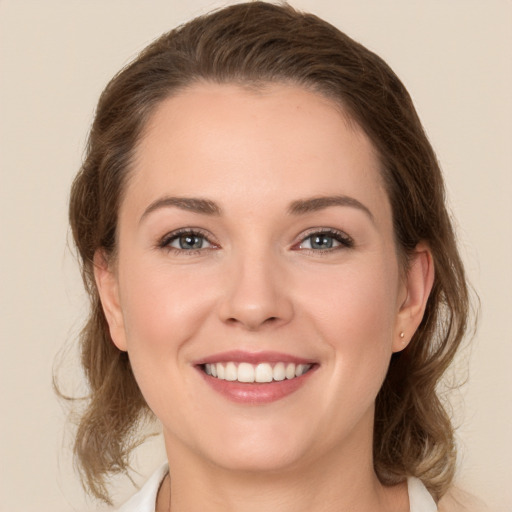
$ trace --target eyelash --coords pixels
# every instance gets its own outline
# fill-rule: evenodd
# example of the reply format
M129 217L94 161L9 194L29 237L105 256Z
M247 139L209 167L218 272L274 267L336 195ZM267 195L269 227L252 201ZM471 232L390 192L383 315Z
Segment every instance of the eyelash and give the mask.
M176 254L181 255L185 253L188 255L193 255L198 254L202 251L215 249L219 246L211 241L208 234L199 229L193 228L182 228L165 235L157 244L158 248L163 249ZM170 246L170 244L183 236L186 236L202 238L212 246L211 247L192 249L182 249Z
M307 240L312 238L315 236L319 236L328 237L333 239L341 245L325 249L302 248L302 250L317 254L323 254L333 252L339 250L353 248L355 243L351 237L342 231L336 230L332 228L315 228L305 233L298 244L294 244L293 248L301 249L301 247Z
M198 254L202 251L216 249L220 247L210 240L208 234L199 229L193 228L183 228L167 234L158 242L157 247L179 255L185 254L190 255ZM315 254L323 254L340 250L354 247L354 240L344 232L330 228L315 228L305 233L299 242L293 245L292 249L297 250L301 249ZM172 247L170 244L183 236L197 237L205 240L211 247L202 247L195 249L187 249ZM301 247L306 241L315 236L330 237L341 245L324 249L303 248Z

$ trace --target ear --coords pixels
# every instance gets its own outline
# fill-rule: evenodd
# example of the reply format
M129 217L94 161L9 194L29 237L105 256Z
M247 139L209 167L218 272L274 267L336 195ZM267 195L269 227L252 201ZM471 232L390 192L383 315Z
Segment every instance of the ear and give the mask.
M421 322L423 318L428 298L432 288L434 280L434 268L432 256L429 248L424 243L419 243L410 257L407 273L404 284L403 301L400 306L397 317L396 330L393 342L393 352L398 352L402 350L407 346Z
M104 313L109 326L109 329L112 340L119 350L126 351L126 340L123 316L119 298L119 292L117 276L114 270L108 262L103 250L98 249L95 253L94 258L94 273L96 285L98 290Z

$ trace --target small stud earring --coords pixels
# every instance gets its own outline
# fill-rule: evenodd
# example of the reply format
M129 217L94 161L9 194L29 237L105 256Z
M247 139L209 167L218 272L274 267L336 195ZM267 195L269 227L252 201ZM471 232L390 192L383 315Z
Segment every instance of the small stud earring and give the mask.
M405 335L403 331L399 333L401 334L399 335L401 339L403 339Z

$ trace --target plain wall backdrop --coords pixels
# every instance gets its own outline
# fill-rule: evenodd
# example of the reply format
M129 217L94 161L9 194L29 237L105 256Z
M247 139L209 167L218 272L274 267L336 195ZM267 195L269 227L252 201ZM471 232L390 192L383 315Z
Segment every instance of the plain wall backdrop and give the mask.
M68 354L61 363L63 376L71 382L71 391L80 391L80 377L73 365L73 345L88 307L75 261L67 246L67 205L70 183L79 166L96 101L109 78L157 36L185 20L224 3L205 0L59 0L0 0L0 64L1 354L0 511L84 511L98 508L85 499L71 465L69 428L65 412L52 391L52 369L55 358L66 346ZM291 4L320 15L382 56L407 85L444 170L450 203L458 228L460 243L470 279L481 299L480 325L471 349L460 358L456 370L463 377L469 367L469 381L453 398L456 417L461 424L458 435L460 450L459 482L496 512L512 511L512 441L512 326L512 2L508 0L291 0ZM164 454L158 437L136 453L141 480L162 462ZM134 491L125 481L116 496L121 499Z

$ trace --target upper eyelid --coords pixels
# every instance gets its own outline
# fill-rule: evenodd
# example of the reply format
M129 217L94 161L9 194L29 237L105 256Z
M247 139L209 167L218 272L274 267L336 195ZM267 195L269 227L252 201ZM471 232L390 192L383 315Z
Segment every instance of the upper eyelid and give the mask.
M321 229L313 229L302 235L298 242L295 242L291 247L292 250L298 250L308 252L312 254L325 254L334 253L340 250L353 249L355 245L353 238L343 231L331 228L325 228ZM316 234L330 236L337 241L338 245L333 247L322 249L317 248L301 247L309 238Z
M210 244L220 246L211 232L202 228L190 226L191 227L186 226L169 232L160 238L158 244L160 246L164 246L173 240L185 234L191 234L204 237ZM290 245L295 246L303 242L312 235L319 234L324 234L332 236L337 236L344 241L353 244L354 240L349 234L342 230L329 227L313 227L305 230L295 237L295 241Z
M211 233L201 228L193 227L184 227L171 231L160 237L157 244L161 247L168 245L172 241L181 236L186 234L190 234L203 237L212 245L218 245L215 241L215 239Z
M323 227L317 227L315 228L311 228L301 233L297 238L299 242L304 240L315 234L325 234L333 236L337 235L344 240L353 242L353 238L349 234L342 230L333 228Z

